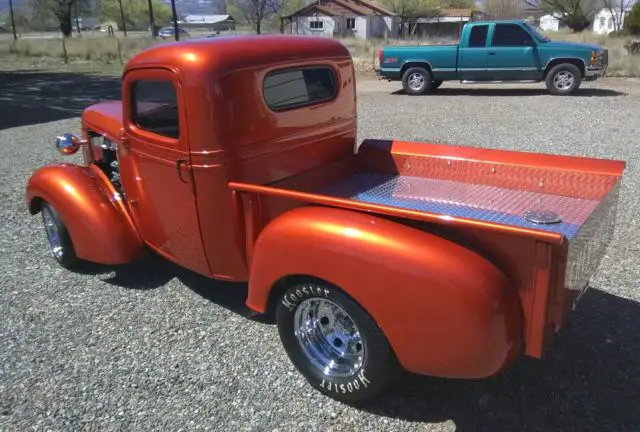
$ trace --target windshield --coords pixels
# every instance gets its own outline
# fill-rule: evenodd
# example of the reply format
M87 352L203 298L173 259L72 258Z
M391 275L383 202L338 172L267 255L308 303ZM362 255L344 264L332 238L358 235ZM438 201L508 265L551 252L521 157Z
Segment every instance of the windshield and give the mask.
M533 35L534 37L543 42L550 42L551 40L547 37L542 34L535 28L526 22L525 25L528 29Z

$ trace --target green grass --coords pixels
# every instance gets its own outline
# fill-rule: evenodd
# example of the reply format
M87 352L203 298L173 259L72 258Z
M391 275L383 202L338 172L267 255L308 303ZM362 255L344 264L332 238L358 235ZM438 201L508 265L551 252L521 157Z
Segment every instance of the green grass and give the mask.
M120 69L135 54L155 44L163 43L163 40L154 39L145 34L117 38L100 35L85 35L68 39L65 44L69 65L64 63L65 54L62 39L20 39L15 42L9 39L0 40L0 56L5 59L0 68L6 68L15 65L31 68L36 65L50 67L61 66L57 69L73 68L77 67L99 71L104 68L115 71ZM564 32L548 33L551 39L593 43L606 47L609 51L609 68L607 74L611 76L628 77L640 77L640 56L628 55L624 46L628 38L609 37L586 32L575 34ZM425 45L449 43L456 43L455 39L437 38L418 40L364 40L351 38L341 40L349 49L354 59L356 70L361 73L372 72L377 66L377 52L380 47L392 44L416 44Z

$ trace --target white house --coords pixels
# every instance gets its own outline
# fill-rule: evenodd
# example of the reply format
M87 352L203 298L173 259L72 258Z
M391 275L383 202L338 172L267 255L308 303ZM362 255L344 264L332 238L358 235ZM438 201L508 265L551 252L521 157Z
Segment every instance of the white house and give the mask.
M366 0L316 0L296 11L290 15L282 18L281 28L283 33L291 34L314 35L328 37L354 37L363 39L370 38L377 38L394 37L397 32L397 18L395 14L381 7Z
M229 30L235 28L235 20L230 14L221 14L219 15L185 15L178 23L185 28L205 28L213 30Z
M540 30L547 32L555 32L559 31L560 23L559 19L552 15L548 14L540 17L539 26Z
M599 34L608 34L618 29L622 29L625 17L630 11L635 1L626 1L623 10L618 6L610 9L606 8L599 10L595 16L593 24L593 32Z

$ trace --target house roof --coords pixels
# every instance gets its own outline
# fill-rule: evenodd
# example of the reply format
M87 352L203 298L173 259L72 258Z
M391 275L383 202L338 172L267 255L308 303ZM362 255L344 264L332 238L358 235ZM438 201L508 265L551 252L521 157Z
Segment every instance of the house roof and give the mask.
M297 16L307 16L316 11L329 16L340 16L352 14L364 16L375 15L395 16L395 14L368 0L316 0L311 3L283 18L289 18Z
M186 15L182 21L182 23L196 23L213 24L223 22L229 20L233 20L232 16L228 14L222 15Z
M440 9L440 15L444 17L471 17L473 14L473 9L469 8L467 9Z

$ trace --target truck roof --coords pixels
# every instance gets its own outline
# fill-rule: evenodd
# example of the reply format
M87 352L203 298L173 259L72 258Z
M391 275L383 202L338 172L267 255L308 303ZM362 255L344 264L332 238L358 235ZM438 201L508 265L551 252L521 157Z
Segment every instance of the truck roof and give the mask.
M130 59L126 66L125 71L129 69L147 66L170 66L182 71L193 69L215 71L227 73L237 69L243 69L258 66L268 66L280 63L290 63L294 61L315 60L321 58L351 57L348 49L340 42L332 39L308 36L262 35L243 35L241 36L224 36L212 38L194 39L176 42L163 43L144 50Z
M469 22L468 24L474 25L491 24L521 24L526 23L526 21L519 19L504 19L502 20L497 20L477 21Z

